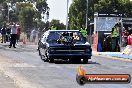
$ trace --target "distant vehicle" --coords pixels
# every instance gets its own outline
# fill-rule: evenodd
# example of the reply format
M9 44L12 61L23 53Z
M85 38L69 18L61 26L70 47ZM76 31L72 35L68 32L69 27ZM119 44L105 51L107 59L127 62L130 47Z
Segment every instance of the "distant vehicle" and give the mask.
M83 59L83 63L87 63L89 58L90 59L91 59L92 53L91 45L87 42L85 42L82 35L79 31L80 30L49 30L45 32L42 36L38 43L38 48L39 54L42 60L52 62L54 62L54 59L59 59L68 60L74 62L81 62L81 59Z

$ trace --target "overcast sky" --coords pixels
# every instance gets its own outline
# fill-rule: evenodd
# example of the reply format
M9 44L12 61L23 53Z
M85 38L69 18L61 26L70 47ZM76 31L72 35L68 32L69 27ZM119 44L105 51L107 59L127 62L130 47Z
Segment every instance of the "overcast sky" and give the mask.
M66 22L66 16L67 8L66 10L67 6L67 0L47 0L48 6L49 4L50 10L49 21L53 20L51 19L55 19L59 20L65 24ZM72 2L72 0L69 0L69 7Z

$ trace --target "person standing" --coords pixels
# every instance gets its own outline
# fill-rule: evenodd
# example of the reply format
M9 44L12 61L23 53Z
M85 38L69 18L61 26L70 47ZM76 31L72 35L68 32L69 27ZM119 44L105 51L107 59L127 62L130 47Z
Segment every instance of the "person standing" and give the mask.
M132 45L132 34L127 37L128 44L126 45Z
M35 42L37 32L36 29L33 29L31 32L31 37L32 37L31 41L34 42Z
M53 26L51 26L51 30L57 30L57 27Z
M2 38L2 42L1 43L3 43L3 42L6 43L6 26L4 25L1 30Z
M26 34L28 42L29 41L31 41L30 38L30 33L31 35L30 30L26 30Z
M81 32L85 42L87 41L87 29L83 26L84 27L80 29L80 33Z
M117 27L119 26L116 24L115 27L112 28L112 51L116 51L116 48L118 44L119 38L119 31Z
M15 49L16 47L15 48L16 43L17 33L17 28L15 23L13 23L13 26L11 28L11 39L9 47L10 49L12 46L12 44Z
M10 37L11 29L8 24L6 32L7 33L7 37L6 38L8 39L6 39L8 43L10 41Z

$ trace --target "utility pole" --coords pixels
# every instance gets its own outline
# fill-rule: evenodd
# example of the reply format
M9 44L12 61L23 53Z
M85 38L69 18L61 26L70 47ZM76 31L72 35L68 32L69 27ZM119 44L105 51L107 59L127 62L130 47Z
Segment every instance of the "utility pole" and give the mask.
M10 13L11 1L9 1L8 3L7 1L8 11L8 17L7 15L8 19L7 17L8 24L10 21Z
M120 22L121 26L120 24L120 31L119 29L120 33L119 31L120 35L120 53L122 50L122 38L123 26L123 21L121 16Z
M86 31L88 28L88 0L86 0ZM86 41L89 41L91 40L88 40L86 37Z
M9 22L9 3L7 3L8 7L8 24Z
M68 30L68 8L69 0L67 0L67 11L66 22L66 30Z
M86 8L86 30L88 27L88 0L87 1L86 5L87 3Z

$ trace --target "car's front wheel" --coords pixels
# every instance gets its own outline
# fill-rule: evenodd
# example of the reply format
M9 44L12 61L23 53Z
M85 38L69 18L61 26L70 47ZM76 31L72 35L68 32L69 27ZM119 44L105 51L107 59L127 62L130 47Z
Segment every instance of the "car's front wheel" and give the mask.
M38 50L37 48L39 55L40 57L42 55L39 47L38 46Z
M50 63L54 63L54 59L52 58L50 58L49 61Z
M40 52L44 52L44 50L41 51L41 48L38 49L40 57L44 62L47 62L48 60L46 56L47 55L44 55Z
M42 60L44 59L44 55L42 55L40 49L38 49L39 55Z
M48 62L52 62L50 58L49 57L49 50L47 48L45 51L45 60Z

